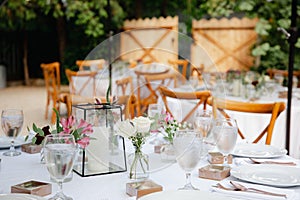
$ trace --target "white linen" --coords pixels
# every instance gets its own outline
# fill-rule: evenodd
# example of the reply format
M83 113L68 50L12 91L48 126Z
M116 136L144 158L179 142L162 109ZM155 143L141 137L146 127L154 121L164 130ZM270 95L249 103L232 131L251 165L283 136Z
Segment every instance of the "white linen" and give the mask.
M129 197L126 193L126 183L130 182L127 172L104 175L100 175L88 177L81 177L74 173L71 181L63 184L65 194L70 196L77 200L95 199L110 200L123 200L130 199L135 200L135 197ZM2 156L3 149L0 153L2 159L0 173L0 184L3 193L10 193L10 186L18 184L30 180L34 180L46 182L50 182L50 177L45 165L40 163L40 154L28 154L23 152L20 156L11 158L11 157ZM161 162L160 154L154 153L154 148L152 145L146 144L142 150L150 156L150 179L163 186L163 190L166 191L176 190L184 185L185 181L184 171L175 163L167 163ZM215 185L218 181L199 178L198 173L198 169L207 165L209 163L203 159L192 173L192 181L193 185L203 191L209 191L212 185ZM45 197L48 198L54 195L58 189L58 185L52 182L52 194ZM126 149L128 155L130 153L134 150L132 146L126 139L126 147L132 147ZM300 187L284 188L284 190L294 190L298 193L300 193ZM236 180L232 176L227 179ZM286 156L287 159L293 159L287 156ZM284 159L285 157L280 158Z

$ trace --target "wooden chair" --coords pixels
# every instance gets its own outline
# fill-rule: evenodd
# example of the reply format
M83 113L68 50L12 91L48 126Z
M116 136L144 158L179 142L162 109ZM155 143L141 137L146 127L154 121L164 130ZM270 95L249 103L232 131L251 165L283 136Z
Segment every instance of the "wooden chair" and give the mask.
M69 91L61 91L60 74L60 63L58 62L54 62L52 63L43 63L40 65L43 71L43 75L44 77L47 94L46 106L45 115L45 119L49 118L48 117L48 108L50 104L50 101L52 101L53 107L59 111L60 107L60 103L62 103L66 104L67 108L67 113L69 117L71 114L71 107L69 104L70 102L69 97L70 99ZM54 123L56 118L56 114L53 110L52 113L51 122Z
M213 107L214 118L218 115L217 111L218 111L222 114L221 115L227 118L231 118L230 117L226 112L225 110L227 110L239 112L251 113L264 114L269 114L271 115L270 120L268 124L263 130L256 138L252 143L256 143L260 141L266 133L266 137L265 144L270 145L271 143L272 136L274 127L276 120L280 114L281 112L285 110L285 103L281 102L267 103L243 102L235 101L210 97L207 102L207 104ZM243 133L238 129L239 134L242 139L246 139Z
M205 91L207 90L202 91L190 92L179 92L171 90L163 86L160 86L159 89L161 96L167 112L168 112L173 116L174 116L171 109L170 109L167 97L176 99L185 100L199 100L195 105L194 107L190 108L186 115L183 117L181 122L184 122L189 120L201 104L202 106L203 104L203 108L205 111L207 102L208 99L211 95L210 91Z
M286 78L288 77L288 70L282 70L270 68L271 69L267 69L266 73L270 76L271 79L274 79L275 75L280 75ZM298 80L297 87L300 87L300 71L293 71L293 76L297 78Z
M187 71L188 63L190 63L186 60L180 59L176 60L168 60L168 63L181 75L180 78L183 84L184 82L185 84L187 77ZM179 66L183 67L182 68L180 71Z
M95 77L98 73L95 71L78 71L78 72L70 70L71 69L66 69L66 75L68 79L69 82L70 92L71 106L72 104L89 103L95 103L96 93L96 84ZM84 92L86 93L88 94L84 94Z
M91 71L92 66L95 66L97 70L103 69L103 64L104 66L105 60L103 59L98 59L94 60L78 60L77 59L76 64L79 68L79 71L87 70Z
M134 95L133 86L132 77L126 77L115 81L117 87L116 90L117 90L116 93L118 97L118 104L124 105L123 114L124 112L125 119L129 119L128 118L132 119L136 116L137 112L137 110L139 107L136 95Z
M159 97L159 86L173 87L177 87L177 74L169 71L164 73L154 74L148 74L142 75L137 71L134 72L138 75L137 80L138 82L137 97L140 108L138 110L138 115L141 115L146 112L149 104L157 103L157 101ZM144 85L145 87L149 93L149 94L146 98L141 97L141 89ZM141 80L143 78L144 82Z

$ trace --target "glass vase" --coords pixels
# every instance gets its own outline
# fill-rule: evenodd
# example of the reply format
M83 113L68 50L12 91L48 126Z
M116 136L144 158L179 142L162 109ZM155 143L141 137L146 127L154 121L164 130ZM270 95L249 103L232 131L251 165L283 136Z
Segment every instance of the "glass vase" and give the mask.
M170 143L169 143L162 145L162 146L160 150L161 160L164 162L176 162L175 150L173 145Z
M129 173L129 179L134 180L144 180L148 178L149 176L149 157L148 155L143 153L142 151L138 149L135 152L128 155Z

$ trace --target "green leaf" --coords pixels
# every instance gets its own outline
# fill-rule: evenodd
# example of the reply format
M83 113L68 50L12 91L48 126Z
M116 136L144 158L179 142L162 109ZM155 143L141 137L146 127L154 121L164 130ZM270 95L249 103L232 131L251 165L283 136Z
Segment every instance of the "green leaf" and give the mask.
M44 136L45 135L42 129L40 128L38 128L36 132L41 136Z
M111 85L110 83L106 92L106 99L107 103L111 104L110 103L110 99L109 97L110 95Z
M252 55L257 56L259 56L266 55L268 50L270 49L270 45L269 43L265 43L263 44L259 46L258 46L252 50Z
M58 133L62 131L59 131L63 129L61 128L59 122L60 124L60 120L59 113L56 109L57 108L53 108L53 110L56 114L56 129Z

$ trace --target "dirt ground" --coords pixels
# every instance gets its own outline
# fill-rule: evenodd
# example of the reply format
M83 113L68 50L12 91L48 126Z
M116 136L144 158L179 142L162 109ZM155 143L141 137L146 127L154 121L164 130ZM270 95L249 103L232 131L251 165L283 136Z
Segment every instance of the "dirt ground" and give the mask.
M16 108L23 109L24 115L24 120L22 132L23 136L27 134L27 127L31 128L33 123L40 127L45 125L50 124L51 110L51 103L48 109L49 113L48 119L45 119L46 99L46 90L44 86L11 86L0 89L0 111L2 112L3 109L12 108ZM64 105L61 105L60 113L64 115L66 113L66 109ZM1 128L0 132L0 136L4 134Z

